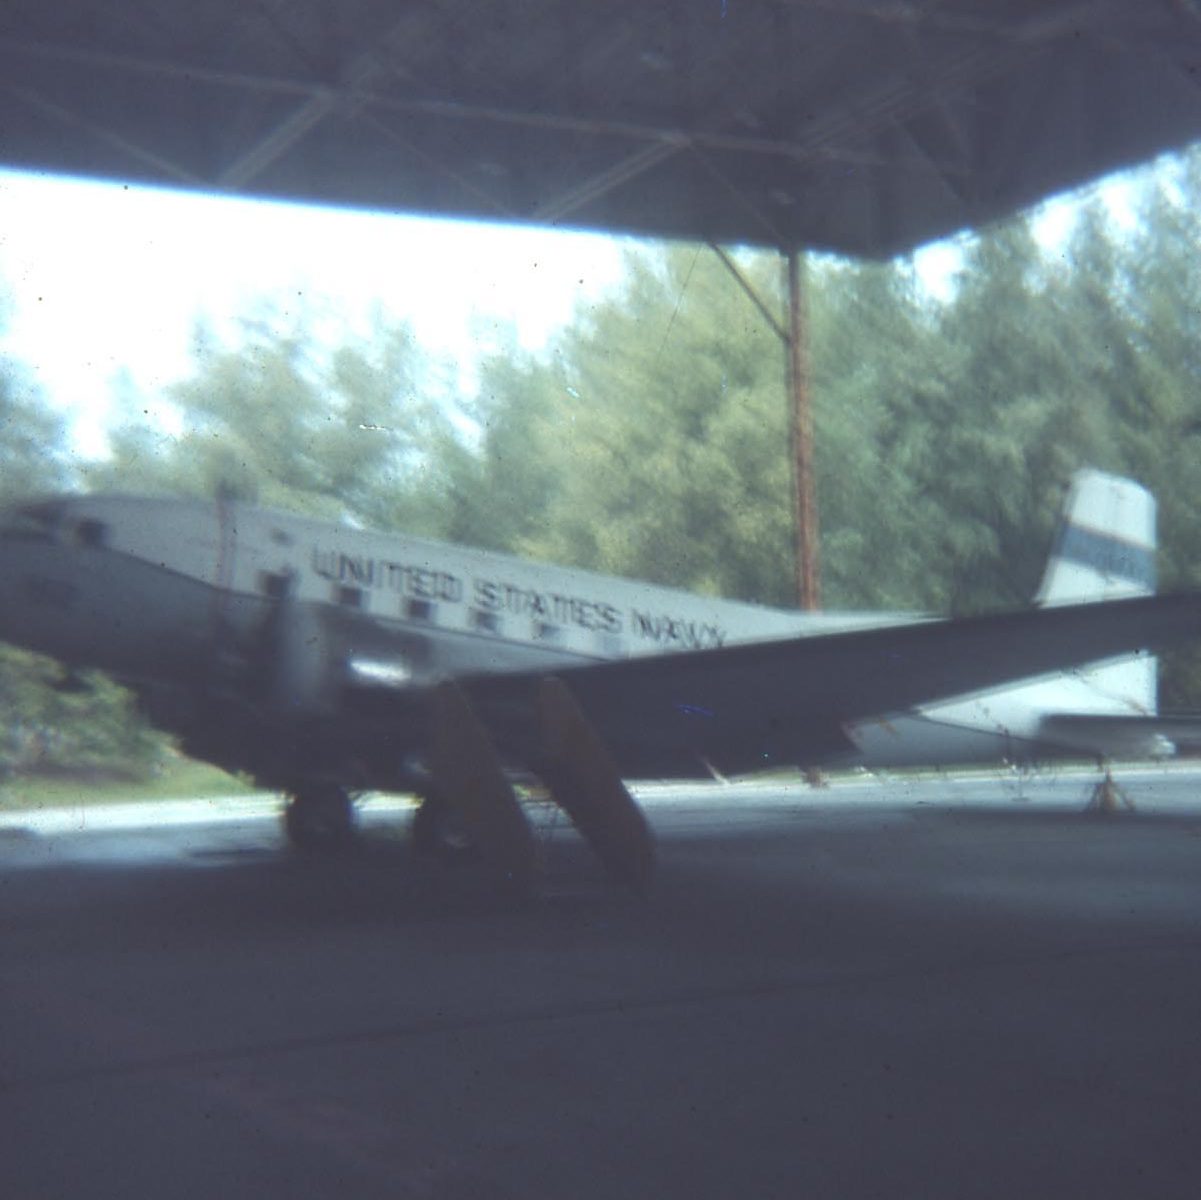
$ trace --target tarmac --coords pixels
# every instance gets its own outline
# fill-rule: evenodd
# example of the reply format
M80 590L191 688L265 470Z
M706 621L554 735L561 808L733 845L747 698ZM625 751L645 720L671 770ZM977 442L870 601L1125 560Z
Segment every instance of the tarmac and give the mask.
M514 897L479 867L415 861L407 841L408 807L384 801L368 804L360 846L332 860L299 856L284 845L270 804L260 799L69 809L0 817L0 1197L80 1197L632 1198L645 1197L1195 1197L1201 1160L1201 774L1191 767L1134 769L1120 776L1139 811L1083 815L1091 777L1079 773L848 780L820 790L778 784L641 790L658 842L658 879L645 898L613 886L567 824L538 810L542 873L535 897Z

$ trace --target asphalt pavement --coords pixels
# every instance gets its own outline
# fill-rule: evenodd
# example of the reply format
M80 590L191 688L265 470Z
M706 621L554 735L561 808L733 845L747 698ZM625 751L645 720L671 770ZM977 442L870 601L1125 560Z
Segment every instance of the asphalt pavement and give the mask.
M0 1197L30 1197L751 1197L1196 1196L1201 1158L1196 1116L1201 1080L1201 773L1152 767L1121 776L1138 809L1105 817L1081 813L1092 778L1079 774L854 779L817 791L798 786L651 788L641 792L658 837L659 876L646 898L613 887L564 821L538 809L541 878L536 896L514 897L478 867L415 861L408 844L405 804L369 804L360 846L332 860L295 855L283 843L269 803L251 798L118 808L95 805L0 817Z

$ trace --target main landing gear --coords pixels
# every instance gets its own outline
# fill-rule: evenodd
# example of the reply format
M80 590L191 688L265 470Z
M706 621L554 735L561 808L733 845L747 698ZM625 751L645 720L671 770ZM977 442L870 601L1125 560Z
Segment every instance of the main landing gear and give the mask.
M346 789L336 784L320 783L303 785L292 792L284 812L283 822L286 836L294 848L308 852L329 852L343 850L355 841L356 821L353 801Z
M454 806L440 793L431 789L423 792L410 826L410 836L413 850L422 857L447 861L461 861L473 856L474 844Z
M444 682L433 689L428 763L429 785L412 825L413 848L452 857L469 849L518 891L530 891L536 875L536 847L533 830L518 801L490 733L474 709L465 691L454 682ZM535 772L613 877L643 892L649 884L654 862L653 838L644 816L625 787L613 759L565 684L554 677L541 680L532 714L536 737Z

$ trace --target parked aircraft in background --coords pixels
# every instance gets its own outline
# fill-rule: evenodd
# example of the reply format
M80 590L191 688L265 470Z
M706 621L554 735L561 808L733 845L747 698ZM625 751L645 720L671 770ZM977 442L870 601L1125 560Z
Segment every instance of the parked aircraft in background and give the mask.
M537 775L616 875L643 884L653 868L652 838L622 778L724 776L792 764L944 762L1084 752L1154 740L1154 661L1144 652L1201 634L1201 597L1153 597L1154 504L1138 485L1093 472L1078 477L1044 585L1041 608L947 622L897 614L813 614L762 608L405 536L361 531L236 502L83 495L57 497L14 507L0 516L0 638L56 657L70 666L101 667L136 690L153 722L177 735L184 750L289 795L285 826L296 843L339 842L351 833L356 790L413 791L425 797L413 830L419 844L436 843L449 812L509 875L528 883L534 862L532 833L510 784L513 771ZM1078 670L1078 664L1133 655L1122 664Z

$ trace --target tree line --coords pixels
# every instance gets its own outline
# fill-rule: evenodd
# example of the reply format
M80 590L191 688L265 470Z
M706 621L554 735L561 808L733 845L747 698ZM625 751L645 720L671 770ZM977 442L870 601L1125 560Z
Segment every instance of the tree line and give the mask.
M302 313L285 318L265 304L228 344L198 329L190 373L168 392L181 426L171 437L139 421L143 398L128 393L105 461L73 464L64 452L64 430L16 363L0 370L0 499L61 487L213 495L219 490L274 505L767 604L791 604L793 545L785 354L777 336L706 247L632 249L621 287L575 316L540 355L510 349L481 361L474 393L460 395L453 371L426 356L406 326L379 319L370 333L329 347ZM1117 228L1100 200L1085 206L1064 243L1042 247L1028 218L1013 219L963 241L961 268L946 298L929 294L910 259L875 265L811 258L808 297L824 603L831 608L911 609L958 614L1025 603L1037 588L1065 483L1082 464L1130 474L1156 491L1160 506L1160 578L1166 588L1201 582L1201 528L1192 499L1201 492L1201 157L1192 151L1144 183L1128 228ZM84 695L55 690L53 666L6 649L0 659L1 763L13 769L73 759L150 762L156 749L121 692L104 683ZM1199 706L1201 657L1178 653L1164 663L1164 707ZM780 259L745 252L739 266L762 296L780 296Z

